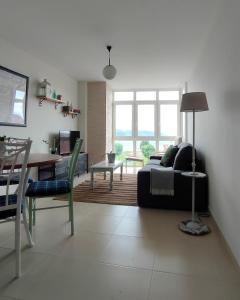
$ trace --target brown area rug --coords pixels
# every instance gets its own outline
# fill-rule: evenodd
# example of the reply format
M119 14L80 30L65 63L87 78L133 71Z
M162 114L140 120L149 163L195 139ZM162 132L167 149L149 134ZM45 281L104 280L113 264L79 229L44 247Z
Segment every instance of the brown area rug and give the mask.
M105 181L102 174L94 174L94 189L92 190L90 185L90 180L88 179L74 188L73 193L73 200L76 202L81 202L100 203L107 204L124 205L133 206L137 205L137 175L133 174L123 174L123 179L121 182L119 174L114 174L113 187L112 191L109 191L109 175ZM64 199L58 197L57 200Z

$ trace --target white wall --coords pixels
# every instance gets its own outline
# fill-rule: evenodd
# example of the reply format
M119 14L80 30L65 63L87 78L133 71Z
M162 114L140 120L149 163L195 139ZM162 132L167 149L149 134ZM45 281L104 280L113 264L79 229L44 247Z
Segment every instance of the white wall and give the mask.
M239 174L240 170L240 29L240 4L239 0L222 1L222 7L205 49L192 77L189 81L189 91L206 91L210 110L207 112L197 113L196 118L196 138L197 148L205 155L207 171L209 175L210 203L210 209L240 265L240 178ZM191 128L191 120L189 120L189 125Z
M63 115L60 111L61 107L59 106L56 111L53 104L49 103L43 103L43 107L39 107L38 102L35 96L37 89L37 83L45 78L52 83L58 94L62 94L65 100L71 102L75 107L79 107L78 100L78 88L77 81L56 68L43 62L22 50L16 48L4 40L0 38L0 65L21 73L30 77L27 116L27 127L20 127L0 126L0 135L24 137L29 137L33 139L32 152L48 152L48 146L41 141L42 139L49 140L49 135L58 133L59 129L78 129L78 119L73 119L70 117L63 117Z

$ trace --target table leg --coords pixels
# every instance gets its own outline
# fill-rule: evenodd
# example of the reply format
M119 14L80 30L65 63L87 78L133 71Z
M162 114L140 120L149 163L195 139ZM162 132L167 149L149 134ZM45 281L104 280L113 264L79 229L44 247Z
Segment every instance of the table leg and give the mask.
M113 179L113 170L111 170L110 173L110 177L109 190L112 191Z
M106 172L104 172L104 180L106 180Z
M123 178L123 163L120 168L120 180L124 179Z
M94 188L94 173L92 169L91 171L91 185L92 191Z
M128 160L126 158L126 165L125 163L126 172L127 174L127 162Z

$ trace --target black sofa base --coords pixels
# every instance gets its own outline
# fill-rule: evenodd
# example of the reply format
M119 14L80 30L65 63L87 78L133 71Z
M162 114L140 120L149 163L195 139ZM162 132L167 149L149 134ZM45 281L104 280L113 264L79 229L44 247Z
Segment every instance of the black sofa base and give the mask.
M152 195L150 192L150 171L142 170L138 171L137 186L137 198L138 206L142 207L155 208L167 209L178 210L192 210L192 179L188 177L183 176L180 171L175 171L174 176L174 196L157 195ZM206 177L204 178L197 178L195 181L196 196L195 197L195 210L199 212L208 212L208 178Z

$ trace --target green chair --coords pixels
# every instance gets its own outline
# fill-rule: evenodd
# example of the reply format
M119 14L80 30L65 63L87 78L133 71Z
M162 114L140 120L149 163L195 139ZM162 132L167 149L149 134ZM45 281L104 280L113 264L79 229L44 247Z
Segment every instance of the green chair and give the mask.
M66 180L39 181L34 182L29 185L26 194L27 197L29 197L29 230L32 235L32 226L35 225L36 219L36 211L43 210L59 208L64 207L69 207L69 220L71 223L71 235L75 234L74 233L74 226L73 205L72 192L73 188L74 174L78 157L83 141L84 140L77 139L68 168L68 179ZM64 205L58 205L45 207L37 208L36 203L36 198L45 198L47 197L63 195L63 194L67 195L68 204Z

